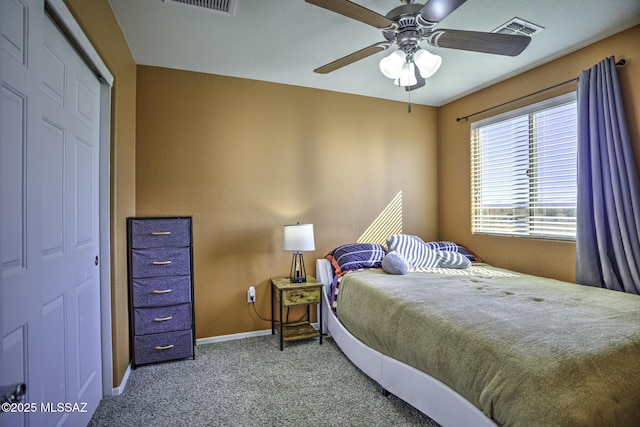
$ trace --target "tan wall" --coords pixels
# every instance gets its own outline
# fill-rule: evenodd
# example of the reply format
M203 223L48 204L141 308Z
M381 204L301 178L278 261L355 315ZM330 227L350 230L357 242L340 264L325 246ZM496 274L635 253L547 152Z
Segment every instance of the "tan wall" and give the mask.
M127 286L126 235L125 218L135 214L135 138L136 66L123 35L107 0L64 0L68 7L116 80L112 89L111 132L111 235L112 317L114 386L119 386L129 363Z
M258 312L270 318L270 296L269 277L288 274L292 255L282 251L283 225L297 222L314 224L316 251L305 255L307 270L315 271L315 259L338 245L355 241L399 191L403 193L405 230L431 239L437 236L436 159L437 109L415 105L410 115L403 103L284 85L143 66L139 66L137 88L136 205L137 215L192 215L194 223L195 301L197 337L207 337L269 329L271 324L259 320L245 300L248 286L256 286Z
M525 73L441 107L439 111L439 198L440 238L459 242L469 247L491 264L529 273L571 281L575 281L575 243L557 241L472 235L470 231L470 149L469 145L470 125L472 121L541 100L575 89L575 83L490 112L477 116L467 121L456 122L456 118L505 102L573 78L608 56L614 55L617 59L626 58L627 65L618 68L620 82L625 98L625 105L636 162L640 166L640 78L640 25Z

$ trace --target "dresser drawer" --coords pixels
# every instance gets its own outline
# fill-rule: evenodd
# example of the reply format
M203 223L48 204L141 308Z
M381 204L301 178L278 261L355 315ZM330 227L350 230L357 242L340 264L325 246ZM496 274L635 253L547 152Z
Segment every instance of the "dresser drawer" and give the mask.
M320 291L320 287L303 288L290 289L282 290L282 302L284 306L289 306L310 304L321 303Z
M171 305L175 304L191 302L192 298L191 291L191 276L169 276L165 277L133 279L133 287L132 302L134 307L147 307Z
M153 249L136 249L132 251L132 278L138 278L168 276L190 275L191 271L190 259L190 248L157 248Z
M192 328L192 313L191 304L187 303L170 306L143 308L134 308L134 335L152 334L164 332L188 329Z
M136 336L134 342L134 364L136 365L190 357L194 357L193 350L193 337L191 329L190 330L178 331L140 336Z
M139 219L131 221L131 242L133 248L183 247L189 246L191 241L190 222L190 218L173 218L169 219Z

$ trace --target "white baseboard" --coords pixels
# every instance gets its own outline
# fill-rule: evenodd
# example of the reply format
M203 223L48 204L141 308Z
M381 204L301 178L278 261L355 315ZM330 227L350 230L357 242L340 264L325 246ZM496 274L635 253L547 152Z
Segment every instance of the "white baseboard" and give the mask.
M123 393L125 389L126 385L126 384L131 373L131 364L129 364L126 370L122 380L119 386L115 388L112 389L112 395L118 395Z
M273 332L272 329L262 330L226 335L216 336L212 337L202 338L196 339L196 345L199 345L226 341L246 338L258 336L269 335ZM319 328L319 324L316 322L311 325L317 329Z
M196 339L196 345L199 345L226 341L266 335L270 335L272 331L270 329L266 330L262 330L226 335L216 336L212 337L202 338Z

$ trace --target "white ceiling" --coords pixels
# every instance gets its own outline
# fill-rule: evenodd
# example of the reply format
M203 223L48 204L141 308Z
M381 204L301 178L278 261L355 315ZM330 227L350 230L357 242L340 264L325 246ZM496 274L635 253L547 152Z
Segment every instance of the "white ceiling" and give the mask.
M325 75L313 73L314 69L384 39L380 30L299 0L237 0L235 15L230 16L158 0L109 0L137 64L179 69L322 89L406 102L409 94L380 73L378 61L392 50L387 50ZM411 103L440 106L477 90L518 74L640 23L640 0L469 0L435 27L489 32L516 16L546 28L533 37L527 49L517 58L431 47L423 41L422 46L444 58L442 66L423 88L411 92ZM359 4L383 15L401 4L398 0L354 0Z

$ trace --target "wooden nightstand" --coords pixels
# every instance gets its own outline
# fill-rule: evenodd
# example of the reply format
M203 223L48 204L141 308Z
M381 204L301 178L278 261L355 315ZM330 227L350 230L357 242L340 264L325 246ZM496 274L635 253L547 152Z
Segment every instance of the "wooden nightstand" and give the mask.
M284 341L291 341L311 338L319 336L319 343L322 344L322 313L321 294L323 286L322 283L318 282L312 276L307 276L307 282L301 283L292 283L288 277L281 277L271 278L272 299L271 303L272 313L272 335L278 332L280 336L280 350L283 350ZM319 330L316 330L310 323L310 315L308 311L306 320L295 322L283 322L283 308L293 306L306 305L308 306L312 304L318 304L318 312ZM275 318L275 305L277 300L279 308L279 317L277 321Z

